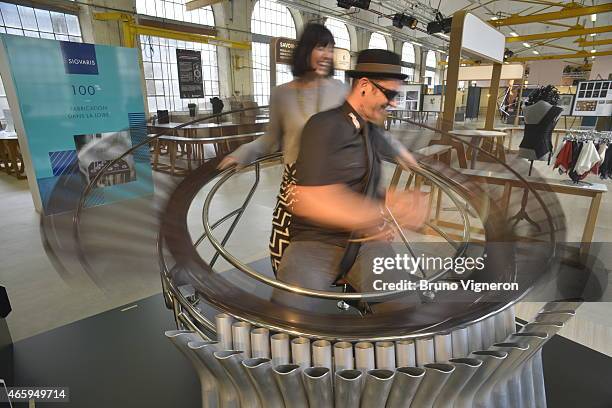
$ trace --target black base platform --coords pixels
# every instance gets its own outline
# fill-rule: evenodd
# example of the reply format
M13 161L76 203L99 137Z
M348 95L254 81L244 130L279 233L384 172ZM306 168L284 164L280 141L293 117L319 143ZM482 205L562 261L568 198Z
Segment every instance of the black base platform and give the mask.
M195 372L190 364L163 335L164 330L175 328L172 312L165 308L161 294L137 302L135 307L131 304L47 332L15 343L12 348L2 350L0 357L0 378L4 378L9 386L65 386L70 388L71 399L69 403L37 403L36 407L121 408L166 408L170 407L195 408L199 406L199 387ZM545 347L543 353L548 403L548 408L612 408L612 358L606 356L559 336L555 336ZM28 404L14 404L15 407L24 407Z

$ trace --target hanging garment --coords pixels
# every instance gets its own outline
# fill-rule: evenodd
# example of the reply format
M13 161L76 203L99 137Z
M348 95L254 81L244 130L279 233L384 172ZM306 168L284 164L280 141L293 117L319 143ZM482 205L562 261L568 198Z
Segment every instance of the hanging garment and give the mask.
M598 144L600 145L596 145L599 155L601 160L591 169L591 173L597 175L600 173L600 169L601 165L603 162L607 148L607 144L603 143Z
M565 142L562 148L557 155L554 166L555 170L558 166L562 174L566 172L570 169L570 165L572 160L573 142Z
M597 149L592 141L584 142L580 155L577 160L574 170L578 175L583 175L588 174L593 167L601 161L598 150Z
M575 170L575 167L583 147L583 143L576 142L572 142L572 158L569 166L569 170L568 174L571 180L577 183L577 182L581 180L585 176L578 175Z
M559 144L556 149L551 158L551 161L554 163L559 154L565 147L569 142L565 140L564 139L563 143Z
M557 106L552 106L538 124L525 124L524 136L519 147L519 156L532 160L542 160L544 156L552 151L552 143L551 138L552 132L563 109Z
M608 148L607 148L604 159L600 167L600 173L599 171L600 178L604 179L607 178L612 178L612 149Z

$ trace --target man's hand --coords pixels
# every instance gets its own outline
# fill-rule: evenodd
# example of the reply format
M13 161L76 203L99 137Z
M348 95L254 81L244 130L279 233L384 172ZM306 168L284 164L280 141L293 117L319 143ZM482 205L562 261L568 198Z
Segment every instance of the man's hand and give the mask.
M401 227L407 228L413 230L417 230L423 226L430 212L428 195L420 192L411 192L407 191L401 192L389 190L386 196L386 206Z

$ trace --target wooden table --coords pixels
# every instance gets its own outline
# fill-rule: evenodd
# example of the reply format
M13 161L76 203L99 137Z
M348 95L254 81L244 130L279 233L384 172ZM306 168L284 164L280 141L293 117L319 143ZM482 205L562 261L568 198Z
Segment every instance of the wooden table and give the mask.
M13 175L18 179L24 179L26 178L18 140L16 132L0 131L0 162L3 166L3 170L6 171L8 175Z
M568 180L543 179L538 177L530 177L526 176L525 179L533 189L543 191L548 191L560 194L564 194L587 197L591 199L590 204L582 234L580 250L580 255L586 255L591 245L602 197L608 190L606 184L594 183L588 185L568 183ZM459 170L464 174L468 176L472 179L487 184L495 184L503 186L502 203L506 210L510 201L511 192L512 188L520 188L525 189L524 184L512 174L477 170Z
M161 124L149 125L148 129L150 133L162 133L174 136L190 138L209 137L219 137L253 133L258 132L265 131L270 121L261 119L250 121L237 123L233 122L209 123L198 123L187 125L183 123L173 122L166 124ZM218 143L214 144L215 151L218 157L225 155L234 150L239 146L240 142L234 141L230 139L222 143ZM178 146L182 150L181 155L185 154L187 146L181 142ZM176 127L185 125L179 128Z
M495 131L503 132L506 133L509 137L508 149L507 150L508 153L512 151L512 141L514 136L514 132L517 131L523 131L524 133L524 126L509 126L505 127L502 127L494 128Z
M505 163L504 140L506 133L497 131L487 130L477 130L468 129L464 130L458 130L450 131L449 133L456 136L465 137L469 137L472 148L472 155L469 168L474 169L478 154L478 148L482 140L487 138L493 140L497 145L495 149L496 153L495 153L499 160Z

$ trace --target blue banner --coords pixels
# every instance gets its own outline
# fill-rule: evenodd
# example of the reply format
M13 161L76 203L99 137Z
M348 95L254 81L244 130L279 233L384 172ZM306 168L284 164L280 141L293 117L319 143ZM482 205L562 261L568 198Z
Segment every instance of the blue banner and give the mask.
M137 49L58 41L0 34L10 68L11 77L15 88L33 168L45 215L74 210L82 191L104 166L147 137L141 80ZM149 151L146 145L123 158L106 171L96 184L86 205L103 205L120 200L152 194L153 190Z

